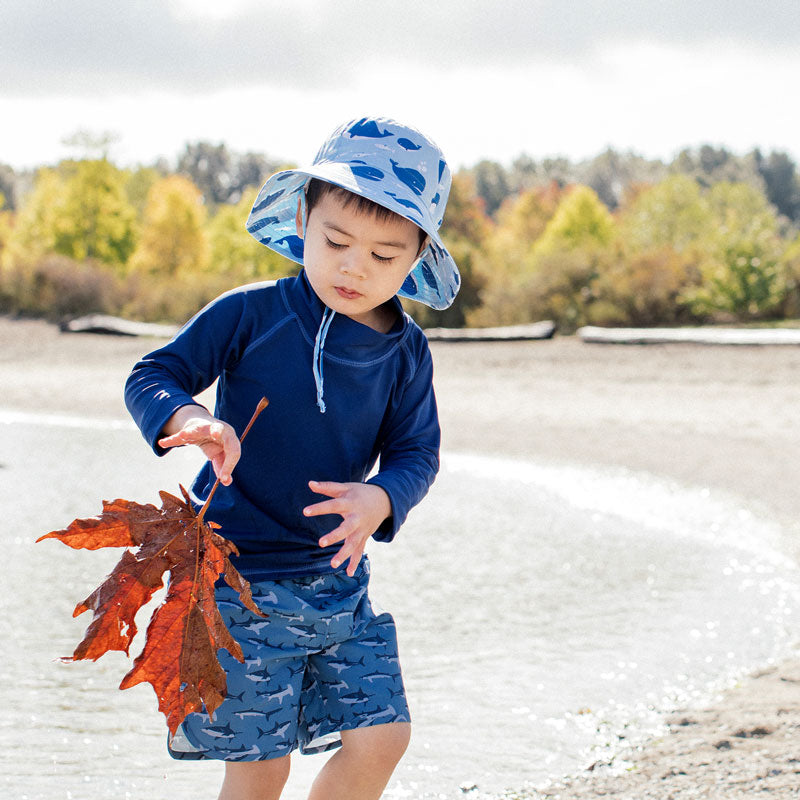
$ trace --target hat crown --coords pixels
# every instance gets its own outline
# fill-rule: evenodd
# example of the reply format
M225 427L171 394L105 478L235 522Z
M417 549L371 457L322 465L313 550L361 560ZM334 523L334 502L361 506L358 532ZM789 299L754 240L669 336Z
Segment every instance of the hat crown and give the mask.
M314 160L314 164L332 163L347 164L355 176L366 181L385 182L385 178L391 178L391 190L384 189L388 206L400 204L413 211L414 206L423 207L437 229L441 226L451 184L451 173L441 149L428 137L414 128L384 117L363 117L346 123L336 129L320 148Z

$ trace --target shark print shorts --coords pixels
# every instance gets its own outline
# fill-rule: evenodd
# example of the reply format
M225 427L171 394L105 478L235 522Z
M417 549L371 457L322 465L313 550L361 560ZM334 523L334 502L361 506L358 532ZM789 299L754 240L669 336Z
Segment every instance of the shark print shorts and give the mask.
M169 741L169 754L176 759L260 760L284 756L299 747L305 754L325 751L341 744L339 731L385 723L410 721L398 657L395 623L390 614L374 609L368 596L369 562L365 556L352 578L344 572L293 579L258 581L251 583L255 603L269 618L258 617L241 605L235 592L227 586L217 589L217 602L224 620L244 651L245 661L240 663L224 650L219 651L220 662L227 673L227 696L212 718L202 712L190 714Z

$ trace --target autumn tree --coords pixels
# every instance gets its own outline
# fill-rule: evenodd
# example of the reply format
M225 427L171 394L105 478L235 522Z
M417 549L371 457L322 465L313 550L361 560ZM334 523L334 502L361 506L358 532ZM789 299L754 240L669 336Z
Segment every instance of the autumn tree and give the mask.
M578 186L566 194L538 240L534 249L534 257L539 257L555 252L597 249L607 247L612 241L615 235L615 226L613 218L594 190L585 186Z
M25 260L29 261L55 251L55 245L66 195L65 181L59 173L52 169L44 168L39 170L36 176L33 189L23 200L17 212L14 229L4 255L4 262Z
M178 175L171 175L155 182L148 192L139 244L131 258L131 270L137 273L161 276L186 276L208 270L210 263L210 249L207 234L204 227L207 216L200 191L189 179Z
M784 300L787 288L780 264L785 245L780 238L777 218L764 195L748 184L740 183L720 183L709 189L707 198L712 220L703 242L705 257L701 264L701 285L691 294L694 309L702 313L730 315L737 319L762 318L775 315Z
M76 260L58 251L59 236L63 246L65 233L77 229L77 223L68 217L69 182L61 170L41 169L37 175L34 189L24 198L19 210L14 216L5 246L0 251L0 297L4 309L56 319L96 311L112 312L116 310L117 272L98 260ZM107 232L117 230L113 218L101 224ZM101 234L97 232L94 244L99 242Z
M604 255L614 242L616 234L613 219L594 191L582 185L562 193L554 185L549 192L527 193L497 216L508 226L505 230L498 225L491 264L498 267L496 276L482 294L483 306L470 316L470 324L518 324L544 318L553 319L569 331L585 321L587 305L591 297L591 284L607 259ZM503 262L498 255L504 246L513 259ZM559 203L553 208L556 197ZM516 226L517 236L512 233Z
M592 300L586 320L592 324L648 326L687 323L694 320L686 293L697 285L698 273L693 256L685 252L678 252L668 245L642 250L633 249L620 239L617 248L592 285Z
M782 254L780 264L781 273L786 287L786 293L782 309L782 317L795 319L800 318L800 234L787 244Z
M635 187L619 210L617 221L619 236L615 256L594 286L595 297L591 316L594 323L607 324L655 325L694 321L690 297L701 281L701 264L705 256L704 241L713 222L710 206L698 181L686 175L672 175L651 186Z
M578 186L567 192L532 251L533 269L526 287L533 316L553 318L563 330L573 330L588 321L589 308L594 299L593 284L607 267L617 235L615 223L611 215L594 190L585 186Z
M547 185L531 188L507 199L498 211L495 232L500 235L499 244L503 246L516 242L527 251L536 243L545 230L558 208L564 192L556 182L552 181Z
M488 326L530 321L528 313L528 303L517 290L534 269L532 258L534 246L558 207L562 193L557 184L553 183L548 186L528 189L515 196L508 197L496 214L496 224L491 227L483 243L484 257L479 264L483 285L480 294L481 305L473 309L468 316L469 325Z
M131 172L125 185L125 192L128 201L134 209L139 220L143 217L149 192L153 185L167 174L153 166L141 166Z
M128 176L109 162L102 160L73 162L63 165L62 169L67 175L55 229L54 248L56 252L78 261L89 259L112 265L121 273L136 244L135 211L126 199L125 186Z
M2 274L3 253L6 249L11 238L14 221L14 213L7 208L5 195L0 192L0 277Z
M16 259L35 259L46 253L58 253L76 261L93 260L112 266L116 271L121 272L135 245L136 235L135 211L128 202L125 193L126 174L106 161L64 162L58 169L42 169L37 174L33 190L22 201L9 250Z
M212 270L210 243L206 226L207 212L200 192L188 178L178 175L170 175L155 182L149 190L143 216L139 245L129 261L128 296L122 310L124 316L142 320L184 322L204 305L231 285L229 281Z
M620 235L626 247L633 251L650 251L668 247L682 253L696 245L708 230L712 222L711 211L698 183L688 176L674 175L640 192L622 209L619 221Z

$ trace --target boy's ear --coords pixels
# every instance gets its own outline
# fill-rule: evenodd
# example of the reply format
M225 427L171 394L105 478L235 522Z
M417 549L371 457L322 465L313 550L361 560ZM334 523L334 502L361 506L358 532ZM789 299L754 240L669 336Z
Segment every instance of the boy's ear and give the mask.
M428 246L430 244L431 238L427 234L420 245L417 255L417 258L419 258Z
M306 207L304 195L302 195L298 201L296 213L296 228L297 234L300 239L304 239L305 231L305 211Z

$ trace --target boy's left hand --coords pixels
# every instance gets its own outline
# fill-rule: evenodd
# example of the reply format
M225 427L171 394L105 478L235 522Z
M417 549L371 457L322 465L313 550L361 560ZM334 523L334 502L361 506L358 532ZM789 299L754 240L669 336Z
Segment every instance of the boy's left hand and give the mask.
M337 568L349 558L349 563L346 571L348 575L353 576L361 559L367 540L391 514L391 504L387 493L380 487L373 484L359 483L344 483L309 481L309 486L313 492L333 498L304 508L303 512L305 516L316 516L328 514L337 514L343 517L342 523L335 529L321 538L318 542L322 548L340 542L344 543L331 561L332 567Z

